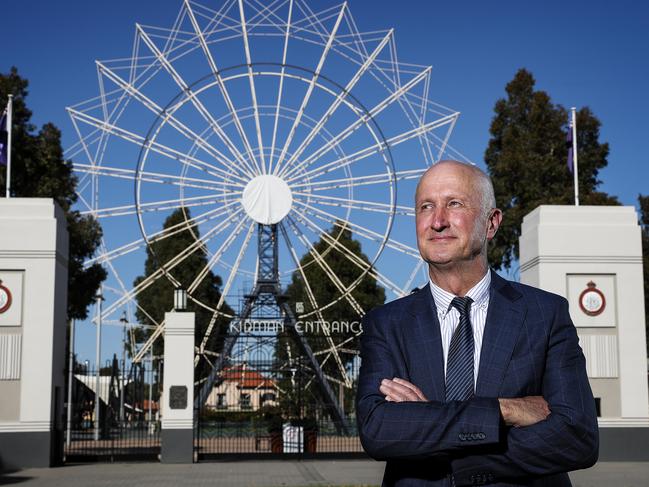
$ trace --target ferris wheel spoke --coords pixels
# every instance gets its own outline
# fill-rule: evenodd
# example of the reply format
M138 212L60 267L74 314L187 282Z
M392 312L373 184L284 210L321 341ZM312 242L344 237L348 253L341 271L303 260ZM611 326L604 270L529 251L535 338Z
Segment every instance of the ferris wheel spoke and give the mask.
M336 34L345 14L347 4L343 3L333 28L329 36L326 44L324 48L317 66L311 79L305 95L285 142L275 167L280 167L283 161L289 147L294 137L305 109L315 88L315 84L319 77L322 68L335 39Z
M136 355L133 357L132 362L135 363L140 363L149 349L162 334L165 329L165 320L163 319L158 326L153 332L142 346Z
M245 131L238 116L235 108L226 86L221 75L220 71L208 46L203 32L199 25L189 0L184 0L184 5L193 28L197 36L204 54L211 70L218 82L218 86L228 109L231 117L244 144L250 160L254 160L254 156L253 151Z
M149 244L164 240L186 230L187 225L199 225L220 217L230 213L229 208L238 202L232 202L222 206L205 212L161 230L148 237ZM96 263L102 263L109 262L117 258L137 250L146 245L147 240L143 237L135 240L110 251L101 254L87 260L84 264L86 268Z
M280 72L280 76L276 107L275 112L271 148L269 155L269 173L273 174L277 173L273 169L273 159L275 155L275 148L279 119L279 115L283 92L283 88L286 62L287 60L288 47L293 9L293 0L289 0L289 8L284 39L282 59L282 66Z
M308 197L313 197L317 199L317 203L332 206L369 211L391 214L395 213L408 216L414 216L414 211L412 207L368 201L356 200L347 198L343 198L325 195L320 195L315 196L309 193L299 192L294 192L291 194L301 196L307 199L300 198L300 201L307 202Z
M211 114L193 91L171 64L165 55L159 49L148 35L138 23L136 28L139 35L148 47L156 57L158 61L171 77L174 81L185 93L187 98L198 112L209 124L214 132L224 143L233 156L252 173L256 172L239 151ZM256 159L252 162L256 165Z
M309 33L319 36L322 42L325 43L328 36L327 30L318 16L319 14L328 18L333 17L328 14L336 9L336 6L331 7L315 14L306 1L299 1L295 3L303 14L303 18L296 22L296 29L298 32ZM312 30L309 30L308 26L310 26Z
M338 108L360 79L367 70L372 65L379 54L392 38L393 34L393 29L391 29L371 54L360 67L345 87L338 95L332 104L328 108L325 113L320 119L293 154L287 161L285 165L279 173L281 177L291 165L299 158L306 148L314 139L333 114Z
M311 306L316 310L318 310L318 318L324 321L320 312L318 304L302 265L301 266L300 260L283 223L280 222L279 227L284 239L292 259L302 278L304 283L304 287Z
M437 160L439 161L446 150L451 134L457 122L457 117L449 126L443 139L441 139L434 134L432 135L436 138L441 142L437 156ZM428 141L428 138L425 139Z
M96 210L88 210L79 212L82 214L91 214L96 218L103 218L162 211L173 209L197 207L210 205L214 205L217 202L227 202L226 198L219 198L220 194L211 194L213 195L198 196L144 203L104 208ZM233 193L228 192L226 193L221 193L221 195L229 195Z
M259 153L259 156L261 160L261 168L260 173L265 174L266 172L264 150L261 131L261 126L259 116L259 109L253 73L247 27L243 3L243 0L238 0L242 34L247 65L248 80L252 99Z
M148 141L139 135L117 126L108 122L104 122L89 115L71 108L67 108L68 112L74 117L86 124L96 127L106 133L113 135L138 146L144 146L163 156L207 173L213 176L228 179L237 179L243 183L248 183L236 174L227 172L204 161L188 155L159 143L158 142Z
M186 138L195 143L225 167L229 169L239 169L238 166L231 164L226 156L200 136L193 131L174 116L174 111L167 110L161 107L145 95L133 85L128 83L99 61L97 61L98 70L102 74L107 77L151 112L159 116L162 116L164 121L168 121L170 125ZM242 175L252 176L254 175L241 167ZM176 109L180 107L177 104Z
M361 236L373 242L381 244L382 241L387 238L385 245L396 250L407 254L419 259L420 257L418 250L379 233L357 224L346 220L345 225L353 229L357 235ZM339 226L339 217L301 201L295 200L296 203L305 208L307 213L311 214L316 217L333 225Z
M144 171L138 171L116 167L80 164L75 164L75 170L85 175L89 174L120 179L124 179L133 181L137 179L143 182L161 184L174 185L186 188L195 188L213 191L224 191L223 187L232 187L232 192L240 192L244 187L242 184L188 177Z
M298 232L298 237L302 243L308 250L311 255L329 278L341 294L338 300L343 298L346 299L355 311L362 315L364 314L364 310L351 294L352 289L345 286L327 263L322 256L307 238L302 234L300 234L291 216L287 215L287 220L294 232ZM295 213L300 215L299 211L294 209ZM322 308L320 309L326 309L329 305Z
M133 299L159 278L166 275L175 286L179 287L180 283L178 282L168 273L197 251L202 251L209 241L220 233L232 224L232 219L227 219L212 228L202 236L197 238L194 242L166 262L155 271L136 286L135 286L131 292L125 295L109 306L102 315L102 317L110 316L111 313L126 302ZM243 210L239 209L234 213L233 218Z
M417 137L442 126L451 123L459 115L455 113L436 120L397 135L384 142L381 142L365 148L351 155L340 158L301 174L299 177L308 178L315 178L333 171L347 166L390 148L394 147L411 139ZM297 176L287 181L290 182L297 178Z
M243 244L241 247L234 264L230 272L227 280L223 288L222 288L220 296L200 345L199 348L199 353L203 353L213 331L213 328L219 315L219 312L225 302L225 297L229 292L239 268L243 257L250 243L256 223L251 222Z
M368 262L362 259L354 252L342 244L337 239L332 236L323 228L308 218L303 211L301 215L307 225L311 227L314 231L319 233L325 241L335 248L352 263L364 272L368 272L369 275L374 278L380 283L394 292L399 295L403 294L402 289L384 275L380 273L377 269Z
M96 158L91 155L90 150L87 144L87 140L82 136L81 131L78 125L77 121L74 117L70 117L74 128L77 135L79 139L79 143L82 151L85 155L88 161L94 163Z
M411 273L403 288L404 292L408 292L408 290L412 289L412 285L416 276L417 273L422 269L424 262L423 260L419 260L417 264Z
M84 195L79 192L74 192L76 193L78 197L78 201L79 201L87 208L91 208L91 206L90 204L84 196Z
M273 0L269 5L265 5L259 0L248 0L248 5L257 12L248 20L248 24L251 25L250 32L252 32L255 27L264 26L272 22L271 16L275 18L276 21L280 22L284 21L276 12L287 0ZM253 4L257 4L256 8Z
M296 188L306 188L311 191L325 191L333 189L349 188L367 185L380 184L390 184L394 181L413 179L417 179L429 168L424 168L375 174L363 176L355 176L346 178L330 179L318 181L311 181L289 185L294 194Z
M187 288L188 293L192 294L202 282L209 272L231 246L240 234L247 220L242 218L237 224L230 234L226 238L218 249L214 253L203 268L200 271L191 283Z
M117 294L119 293L123 294L128 292L128 291L123 281L120 277L112 262L107 260L106 264L109 268L112 276L114 276L118 283L120 289L113 291ZM150 313L135 300L134 304L137 310L143 313L153 324L154 329L158 328L160 325ZM131 324L133 322L132 313L129 305L133 302L128 302L126 305ZM132 355L134 355L135 347L134 340L131 340L130 346ZM133 338L133 327L131 327L130 332L131 338Z
M348 137L364 124L368 123L373 117L375 117L394 102L398 100L426 78L430 76L431 68L427 68L417 75L407 83L392 93L369 111L368 113L361 116L354 122L344 129L336 136L303 160L298 164L292 167L285 175L286 180L290 181L292 176L299 170L307 168L319 160L323 156Z
M322 314L321 308L317 302L303 267L301 264L294 247L291 242L287 232L283 224L279 223L280 230L283 235L290 252L290 254L302 278L309 301L314 310L311 314L315 313L320 323L325 324L324 316ZM328 327L323 326L323 331L330 348L335 350L336 346L332 338ZM343 377L346 377L345 367L339 355L336 350L335 355L335 359L337 366ZM293 226L293 230L297 237L300 238L299 234L296 233L296 230Z

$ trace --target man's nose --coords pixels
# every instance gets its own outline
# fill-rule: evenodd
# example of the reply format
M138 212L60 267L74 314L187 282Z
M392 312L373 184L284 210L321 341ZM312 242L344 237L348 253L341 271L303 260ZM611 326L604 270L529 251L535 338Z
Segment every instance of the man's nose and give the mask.
M436 231L441 231L449 226L448 222L448 218L447 209L444 207L436 207L433 211L431 222L431 228Z
M430 216L430 227L437 232L440 232L445 229L448 225L448 216L446 212L446 208L435 208Z

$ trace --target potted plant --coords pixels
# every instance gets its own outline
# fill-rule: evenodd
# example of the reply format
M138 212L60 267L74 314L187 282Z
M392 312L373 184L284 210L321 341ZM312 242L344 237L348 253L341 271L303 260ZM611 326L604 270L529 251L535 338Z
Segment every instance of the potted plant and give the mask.
M271 453L283 453L283 426L284 420L281 414L276 411L266 413L265 418L270 437Z
M308 416L303 418L291 421L292 426L302 426L303 436L304 452L309 453L315 453L317 449L317 437L319 429L318 423L316 418L312 416Z
M305 452L310 453L315 453L317 449L317 438L319 429L318 420L314 417L311 416L304 419L304 434Z

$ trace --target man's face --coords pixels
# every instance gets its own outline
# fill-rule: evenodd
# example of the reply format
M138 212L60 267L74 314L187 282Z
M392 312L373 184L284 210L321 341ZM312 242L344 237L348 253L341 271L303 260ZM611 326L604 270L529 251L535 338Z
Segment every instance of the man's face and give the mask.
M430 264L446 265L464 262L477 261L485 246L486 239L492 238L496 230L490 231L489 216L484 214L481 204L481 194L476 175L471 169L458 164L440 163L426 173L420 182L416 196L416 227L418 247L423 259Z

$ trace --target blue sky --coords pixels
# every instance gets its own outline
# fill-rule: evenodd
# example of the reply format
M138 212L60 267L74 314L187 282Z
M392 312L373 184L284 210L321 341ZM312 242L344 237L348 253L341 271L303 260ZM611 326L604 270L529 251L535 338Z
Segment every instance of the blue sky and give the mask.
M399 60L433 66L430 98L462 113L450 143L472 161L484 167L483 156L489 136L488 131L495 101L504 95L504 87L519 68L525 67L535 75L538 89L546 90L555 102L566 106L589 106L602 123L600 140L610 143L609 165L600 175L603 190L615 195L626 205L636 205L638 193L649 194L649 157L645 148L649 127L646 116L649 111L649 8L645 2L619 1L532 2L512 1L463 1L447 2L404 0L351 0L348 4L360 30L367 31L395 27ZM30 82L28 104L34 113L33 122L39 125L50 120L62 129L64 148L77 141L64 107L97 95L97 79L94 60L129 56L136 22L167 27L174 21L181 2L176 0L155 1L151 0L98 2L72 0L57 2L24 0L19 2L2 2L3 43L0 52L0 71L5 72L14 64ZM93 343L91 325L85 325L79 338L83 358L91 358ZM120 330L108 330L103 356L114 348ZM312 1L313 9L325 8L338 2ZM207 5L222 2L202 1Z

